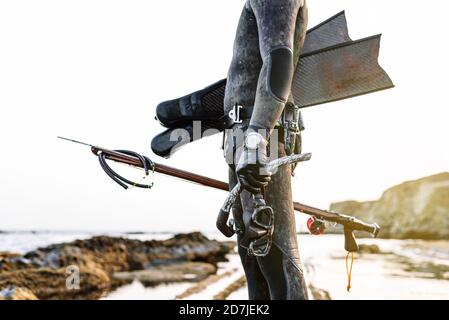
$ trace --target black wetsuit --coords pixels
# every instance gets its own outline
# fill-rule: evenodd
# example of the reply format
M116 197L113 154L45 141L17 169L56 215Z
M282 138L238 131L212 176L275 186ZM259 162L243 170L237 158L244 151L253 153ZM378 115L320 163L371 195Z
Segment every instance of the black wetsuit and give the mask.
M266 130L269 136L277 124L287 102L292 102L291 85L293 75L305 37L307 26L307 9L304 0L247 0L238 27L234 48L234 53L228 75L225 97L225 114L229 113L236 104L246 108L254 108L251 118L240 124L234 125L233 130L245 130L249 128ZM264 191L266 203L274 209L274 228L273 243L270 253L265 257L256 257L248 255L247 249L239 245L239 251L248 282L249 299L288 299L292 300L307 299L307 293L298 248L291 187L291 167L284 167L271 177L271 182ZM225 152L230 168L230 184L232 188L240 180L245 178L245 174L236 172L244 139L239 138L228 131L225 144ZM252 214L254 208L252 192L244 191L232 210L238 225L244 225ZM274 134L270 142L271 148L277 148L280 158L286 154L283 142L273 144ZM243 237L239 235L239 244Z

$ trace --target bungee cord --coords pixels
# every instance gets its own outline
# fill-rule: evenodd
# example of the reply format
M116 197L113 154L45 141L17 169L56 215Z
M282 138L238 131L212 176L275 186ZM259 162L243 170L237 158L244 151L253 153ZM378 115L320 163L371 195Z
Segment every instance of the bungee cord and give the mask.
M132 156L138 159L142 165L143 170L144 168L145 175L140 182L134 182L122 176L112 169L107 163L107 155L101 152L98 156L99 162L102 168L107 175L115 182L126 190L130 188L135 188L151 189L154 185L154 181L149 184L141 184L141 182L147 178L150 174L151 171L154 175L155 165L148 157L144 156L132 151L124 150L114 150L114 151L125 155Z

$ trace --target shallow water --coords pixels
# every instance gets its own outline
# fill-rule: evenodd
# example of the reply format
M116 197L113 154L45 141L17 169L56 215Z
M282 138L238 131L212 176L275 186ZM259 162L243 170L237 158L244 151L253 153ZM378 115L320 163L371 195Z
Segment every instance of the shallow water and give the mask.
M300 235L299 240L302 260L306 271L307 279L316 287L328 291L333 299L344 300L375 299L449 299L449 241L386 240L380 239L360 239L360 244L377 244L384 254L373 255L361 254L357 255L353 271L352 289L349 294L346 289L347 281L343 235L312 236ZM21 232L0 234L0 251L6 251L22 253L51 244L87 238L101 234L126 237L143 240L156 239L160 240L170 238L172 234L144 234L67 232ZM164 285L153 288L146 288L137 281L109 294L105 299L173 299L195 284L187 283ZM188 297L188 299L210 299L243 275L238 256L230 254L228 263L220 264L219 274L231 271L231 275L212 284L203 291ZM247 299L246 287L231 293L228 299ZM210 239L225 240L217 234L209 234Z
M371 255L367 254L358 254L355 261L352 278L352 287L351 292L347 292L347 278L345 260L346 253L343 248L344 240L341 235L329 235L317 237L301 235L299 239L303 263L306 271L308 281L318 288L328 291L333 300L396 299L418 300L427 299L449 299L449 241L423 241L364 239L359 240L360 244L377 244L384 254ZM230 255L230 262L221 265L220 272L224 272L231 269L238 269L233 275L214 284L201 293L188 297L188 299L210 299L238 278L243 275L238 256ZM165 287L163 296L160 289L146 289L147 295L150 299L163 299L171 293L171 299L187 289L185 283ZM139 293L133 289L134 285L122 288L117 292L109 296L109 298L120 299L126 297L130 292ZM230 295L228 299L235 300L248 298L246 288L242 288ZM437 278L441 268L446 271L445 280ZM421 269L429 264L434 267Z
M373 255L357 253L352 276L352 288L350 293L346 292L347 282L345 256L343 248L343 236L329 235L322 237L300 237L300 244L303 260L307 270L308 280L317 287L328 291L333 299L337 300L382 299L449 299L449 272L445 280L438 279L438 272L420 272L419 269L426 264L439 268L446 269L449 262L449 241L441 241L435 242L400 240L362 239L360 243L378 245L383 253L392 253ZM435 256L437 250L439 255Z

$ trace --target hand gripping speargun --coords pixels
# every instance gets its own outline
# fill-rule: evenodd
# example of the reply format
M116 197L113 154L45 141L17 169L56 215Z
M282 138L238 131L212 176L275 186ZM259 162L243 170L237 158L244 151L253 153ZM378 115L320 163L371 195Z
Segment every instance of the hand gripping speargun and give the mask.
M224 191L229 191L229 186L227 183L214 179L154 162L149 159L134 152L113 150L108 149L66 138L58 137L58 138L90 147L93 154L99 158L102 167L112 179L111 175L115 177L114 181L121 180L120 185L125 189L130 186L134 187L151 188L153 184L147 185L141 185L125 179L111 170L109 166L105 165L108 160L144 169L146 173L153 172L177 178L204 186ZM353 217L334 212L323 210L297 202L293 203L295 211L309 215L322 222L326 221L342 225L345 231L345 247L348 252L358 252L358 246L353 231L360 231L367 232L376 238L381 228L376 224L369 224ZM232 204L219 215L220 225L220 230L231 236L238 230L234 230L227 225ZM233 190L227 198L234 197L234 202L240 190ZM288 161L284 165L293 159L288 157L277 160L279 164L283 161ZM234 203L230 201L226 203ZM303 161L307 160L304 157ZM219 225L217 220L217 226Z
M261 257L267 256L270 251L272 243L272 239L274 228L274 213L272 208L266 205L263 195L259 194L254 195L254 210L250 220L245 226L245 231L237 228L233 219L229 219L231 210L243 190L243 187L239 182L229 194L224 203L219 213L216 224L217 228L222 232L222 234L229 238L237 233L244 234L240 244L248 249L248 254ZM268 164L266 170L272 174L279 168L285 166L307 161L313 156L309 153L305 154L294 155L274 160Z

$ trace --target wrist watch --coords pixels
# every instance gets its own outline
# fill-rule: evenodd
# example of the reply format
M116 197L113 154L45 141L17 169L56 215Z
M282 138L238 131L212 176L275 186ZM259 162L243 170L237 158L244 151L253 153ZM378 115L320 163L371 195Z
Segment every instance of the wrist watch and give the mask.
M268 143L266 139L260 134L257 132L250 132L249 134L248 132L245 142L245 146L249 149L254 150L259 148L259 146L266 146Z

